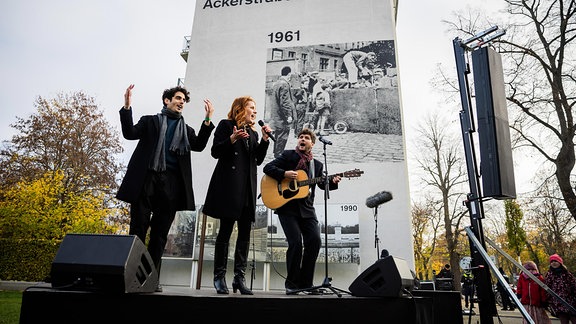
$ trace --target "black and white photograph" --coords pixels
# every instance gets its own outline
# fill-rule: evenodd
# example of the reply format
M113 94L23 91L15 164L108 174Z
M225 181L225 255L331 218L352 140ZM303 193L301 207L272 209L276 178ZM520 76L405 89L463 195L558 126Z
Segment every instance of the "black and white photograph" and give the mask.
M273 150L269 151L269 156L277 156L283 149L292 148L296 141L296 136L302 128L313 129L316 135L353 145L356 151L352 157L347 157L337 152L328 153L331 162L343 163L350 162L379 162L403 160L402 131L394 40L379 40L337 44L323 44L307 46L268 48L266 67L266 91L264 113L265 122L270 124L274 130L276 139ZM354 145L361 142L372 142L376 145L365 146ZM320 150L318 144L314 150Z
M337 203L324 206L324 204L315 204L315 208L319 222L322 242L322 247L317 262L324 263L326 259L325 254L327 247L328 255L328 261L330 264L341 263L349 263L360 264L360 252L358 206L354 204L343 204ZM269 232L269 242L270 262L285 262L286 250L288 245L277 215L271 210ZM325 213L325 206L328 213Z
M168 236L168 240L164 252L163 257L193 258L195 249L198 242L197 219L197 211L178 211L171 226Z

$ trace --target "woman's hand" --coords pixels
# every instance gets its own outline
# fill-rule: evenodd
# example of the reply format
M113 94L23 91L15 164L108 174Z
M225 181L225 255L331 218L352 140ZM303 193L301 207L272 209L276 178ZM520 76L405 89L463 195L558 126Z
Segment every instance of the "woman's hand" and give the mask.
M270 137L268 134L272 133L273 131L270 127L269 125L265 125L261 127L262 138L267 141L268 141Z
M238 139L248 138L249 136L249 134L242 128L238 129L235 125L233 128L233 132L230 136L230 139L233 145Z

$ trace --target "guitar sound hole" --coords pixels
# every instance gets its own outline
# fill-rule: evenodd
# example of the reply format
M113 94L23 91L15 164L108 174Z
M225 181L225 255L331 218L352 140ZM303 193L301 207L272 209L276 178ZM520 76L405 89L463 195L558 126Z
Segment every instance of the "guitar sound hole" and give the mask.
M296 181L290 181L288 185L288 189L292 191L297 191L298 189Z
M296 191L284 190L283 192L283 196L285 199L289 199L293 197L297 194L298 194L298 191Z

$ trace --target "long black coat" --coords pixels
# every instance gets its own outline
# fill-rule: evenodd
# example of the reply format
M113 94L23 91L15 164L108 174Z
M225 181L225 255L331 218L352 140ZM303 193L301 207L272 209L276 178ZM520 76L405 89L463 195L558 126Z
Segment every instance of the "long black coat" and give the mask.
M129 203L135 202L140 195L152 159L153 159L159 135L160 124L156 115L150 115L142 116L136 125L133 124L132 109L127 110L121 107L120 112L120 119L124 138L128 140L139 140L128 164L127 171L124 177L121 185L116 195L116 198ZM192 181L191 157L189 153L184 155L178 155L179 166L182 177L184 180L186 201L185 204L185 210L195 210L195 204ZM186 125L188 138L192 151L200 152L205 148L207 144L212 131L215 127L212 123L208 126L203 121L198 136L192 127Z
M255 218L255 213L257 182L257 166L263 162L269 145L269 141L259 141L258 133L248 128L250 136L247 141L243 139L239 140L232 144L230 138L233 132L233 128L236 124L233 120L223 119L219 123L215 131L211 154L218 161L216 165L207 191L207 195L203 209L203 213L214 218L227 218L236 220L240 218L244 206L248 204L253 222Z

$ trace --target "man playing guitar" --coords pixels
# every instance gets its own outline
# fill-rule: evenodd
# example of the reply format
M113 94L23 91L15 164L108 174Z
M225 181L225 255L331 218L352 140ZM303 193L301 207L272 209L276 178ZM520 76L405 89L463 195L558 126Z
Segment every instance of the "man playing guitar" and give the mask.
M276 209L280 222L286 236L288 247L286 254L287 275L285 281L286 294L295 294L304 289L313 287L315 265L321 246L320 228L314 207L314 200L316 183L312 183L309 187L308 194L302 198L292 199ZM293 180L298 178L300 169L308 173L308 178L314 178L322 175L323 165L319 160L313 158L312 149L316 140L315 134L309 129L305 128L298 133L298 142L296 148L291 150L285 150L276 158L264 166L263 173L280 183L286 179ZM341 179L339 175L331 177L328 190L336 190ZM325 182L317 182L318 187L324 190Z

